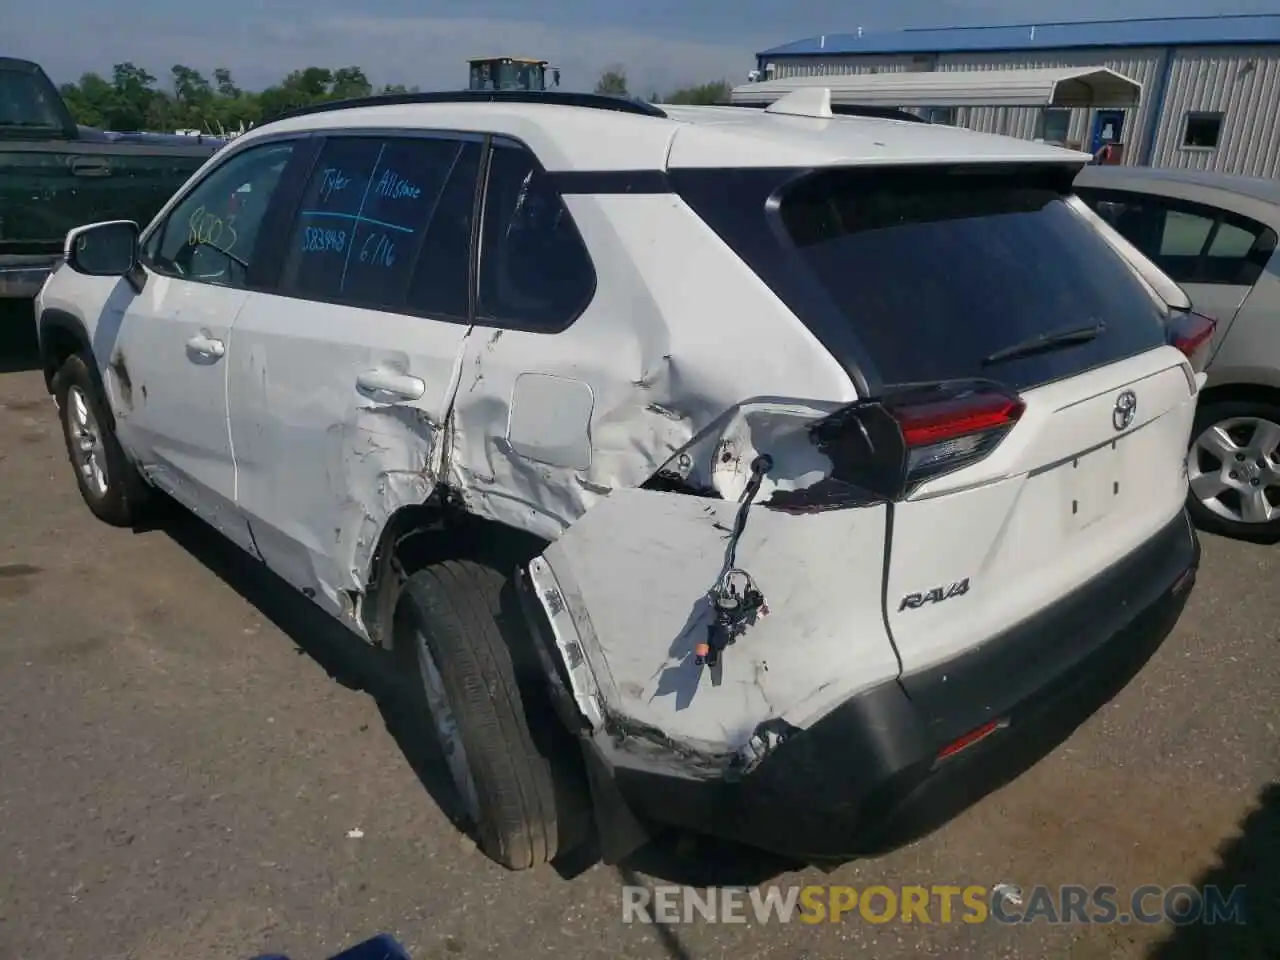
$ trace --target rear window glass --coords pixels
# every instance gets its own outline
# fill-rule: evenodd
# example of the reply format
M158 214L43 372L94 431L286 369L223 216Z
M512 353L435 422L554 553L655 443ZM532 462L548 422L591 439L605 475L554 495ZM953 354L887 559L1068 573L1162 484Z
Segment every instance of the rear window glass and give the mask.
M887 385L983 376L1022 390L1143 352L1163 343L1163 312L1120 257L1068 203L1050 179L928 170L865 173L844 170L814 174L799 183L783 197L780 212L784 226L816 280L853 326ZM992 364L983 358L1042 335L1100 324L1104 331L1091 342Z
M60 127L62 123L59 111L51 101L51 93L39 77L24 71L12 70L0 70L0 126L37 127Z

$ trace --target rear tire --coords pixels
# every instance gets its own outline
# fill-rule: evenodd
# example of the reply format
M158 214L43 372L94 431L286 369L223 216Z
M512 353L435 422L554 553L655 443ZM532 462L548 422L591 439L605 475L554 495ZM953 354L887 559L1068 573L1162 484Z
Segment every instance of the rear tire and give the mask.
M68 456L76 475L77 484L84 502L99 520L116 527L133 527L142 520L150 501L150 488L124 453L114 432L114 420L93 369L93 358L84 354L76 354L67 359L53 379L53 387Z
M510 644L521 642L517 625L504 622L500 597L508 579L496 570L469 560L448 560L422 570L408 578L397 606L395 646L406 672L411 674L410 690L416 706L436 736L454 782L463 816L483 853L509 870L524 870L552 860L558 852L557 790L551 762L538 751L530 730ZM504 637L504 625L512 636Z
M1188 509L1197 527L1204 531L1239 540L1264 544L1280 543L1280 404L1261 401L1226 400L1206 404L1197 409L1187 461L1188 476L1192 487L1188 496ZM1273 515L1269 521L1249 522L1249 498L1255 512L1268 507Z

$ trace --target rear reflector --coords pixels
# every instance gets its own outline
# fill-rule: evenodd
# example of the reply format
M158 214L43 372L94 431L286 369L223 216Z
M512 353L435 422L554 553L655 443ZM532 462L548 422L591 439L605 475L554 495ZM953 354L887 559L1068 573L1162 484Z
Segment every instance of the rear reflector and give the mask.
M1207 316L1190 311L1176 313L1169 321L1169 339L1171 344L1176 347L1187 357L1196 373L1202 372L1207 364L1213 336L1216 329L1216 320Z
M987 737L1008 725L1008 721L1004 718L991 721L953 741L942 748L937 755L937 760L943 760L953 756L983 740Z

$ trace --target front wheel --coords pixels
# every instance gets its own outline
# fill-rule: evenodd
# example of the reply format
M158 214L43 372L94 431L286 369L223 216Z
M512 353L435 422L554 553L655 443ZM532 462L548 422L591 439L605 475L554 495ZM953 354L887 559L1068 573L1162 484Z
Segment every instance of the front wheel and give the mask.
M1199 529L1236 539L1268 544L1280 541L1280 404L1252 401L1224 401L1203 405L1196 413L1192 442L1187 457L1187 471L1190 489L1188 508Z
M129 527L141 521L148 497L148 488L124 453L114 433L113 422L105 399L91 368L92 358L78 354L69 357L56 375L53 384L67 451L83 500L96 517L112 526Z

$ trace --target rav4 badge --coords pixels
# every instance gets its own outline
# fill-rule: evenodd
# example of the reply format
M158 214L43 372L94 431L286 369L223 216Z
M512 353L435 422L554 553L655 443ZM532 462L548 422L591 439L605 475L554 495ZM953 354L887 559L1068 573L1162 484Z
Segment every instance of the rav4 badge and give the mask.
M898 613L908 609L917 609L928 604L937 603L966 594L969 589L969 579L965 578L946 587L940 586L924 592L912 593L903 597L898 608Z

